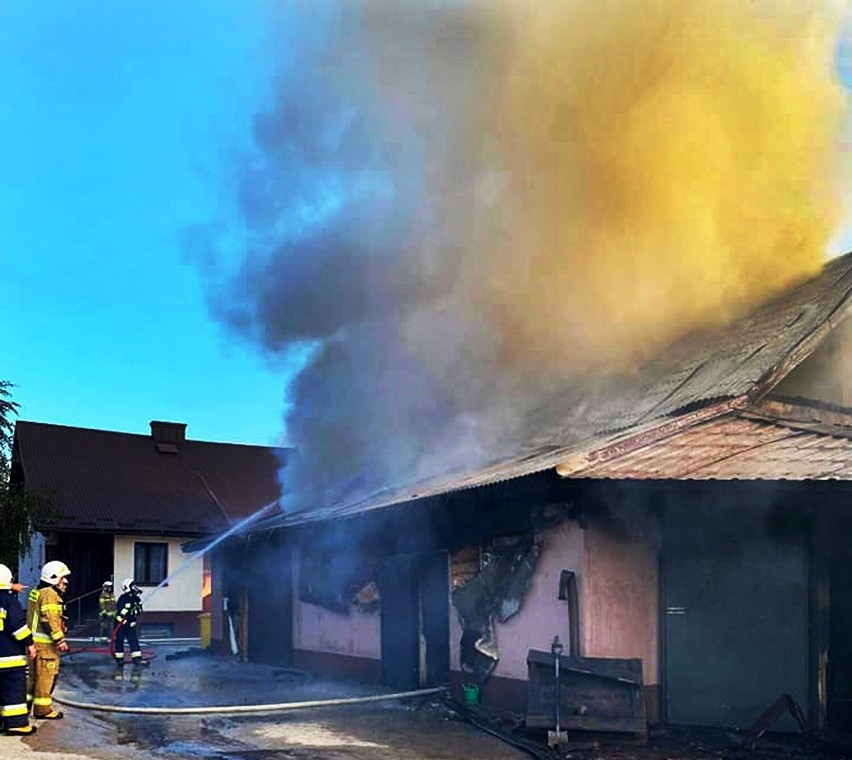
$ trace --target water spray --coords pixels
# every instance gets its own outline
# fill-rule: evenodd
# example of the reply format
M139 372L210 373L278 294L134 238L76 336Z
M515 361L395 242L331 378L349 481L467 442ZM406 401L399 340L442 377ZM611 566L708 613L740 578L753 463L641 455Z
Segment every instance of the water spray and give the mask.
M279 499L268 503L215 538L205 547L192 554L154 588L144 596L144 602L148 604L157 592L183 573L193 563L215 547L231 536L240 532L253 522L259 519L273 508L279 506Z

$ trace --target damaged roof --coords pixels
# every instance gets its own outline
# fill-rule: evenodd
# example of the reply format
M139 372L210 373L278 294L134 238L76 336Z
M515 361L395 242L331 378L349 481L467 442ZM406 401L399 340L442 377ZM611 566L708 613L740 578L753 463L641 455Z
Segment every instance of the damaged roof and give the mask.
M24 421L18 421L15 427L13 477L39 493L52 494L59 516L49 527L63 530L148 533L186 536L221 531L281 497L277 471L286 463L290 449L187 440L163 444L150 436Z
M265 520L266 528L334 518L430 496L511 479L553 468L565 477L742 478L850 478L850 440L844 435L834 438L839 427L814 424L810 433L786 424L760 419L752 408L831 333L849 313L852 288L852 253L828 262L818 275L792 288L725 327L689 334L629 374L575 378L515 427L506 431L498 456L477 465L386 489L360 500Z
M844 422L828 422L816 414L808 422L799 415L777 418L763 414L759 406L697 423L668 438L621 451L617 456L562 463L556 470L565 477L607 479L742 480L852 480L852 419L847 414ZM820 410L800 401L794 405L783 405L790 411Z

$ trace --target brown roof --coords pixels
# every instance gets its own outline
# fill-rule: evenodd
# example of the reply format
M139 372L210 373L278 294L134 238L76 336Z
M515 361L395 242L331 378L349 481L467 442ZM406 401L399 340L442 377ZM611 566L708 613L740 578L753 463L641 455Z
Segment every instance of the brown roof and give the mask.
M852 425L848 419L841 424L815 419L809 420L773 419L760 413L745 410L695 424L669 437L632 449L627 449L609 458L602 455L584 465L580 462L565 463L556 469L565 476L575 478L617 479L764 480L852 480Z
M290 450L267 447L190 440L158 450L157 443L149 436L24 421L18 421L15 430L15 457L27 486L38 491L53 494L60 515L55 526L65 530L156 533L183 536L219 532L281 497L277 471L285 462Z
M713 419L738 413L766 394L813 350L847 315L852 305L852 253L829 262L817 276L787 291L730 325L688 335L630 374L574 379L506 434L497 456L476 466L447 472L416 482L392 485L368 498L265 521L271 527L337 517L420 498L515 478L559 466L565 476L585 470L596 460L614 458L699 426L706 434L708 466L712 447L723 440L729 443L741 435L753 442L778 433L768 424L734 423L730 428L710 426ZM753 474L735 474L737 464L746 466L746 458L739 458L712 477L760 477ZM803 477L827 477L820 468L807 472L793 468L792 454L789 471ZM848 452L848 442L825 442L826 450L840 448ZM849 477L849 469L837 469L834 477ZM780 470L773 469L772 478L785 477ZM788 431L780 437L799 438ZM638 472L639 458L635 467L626 471Z

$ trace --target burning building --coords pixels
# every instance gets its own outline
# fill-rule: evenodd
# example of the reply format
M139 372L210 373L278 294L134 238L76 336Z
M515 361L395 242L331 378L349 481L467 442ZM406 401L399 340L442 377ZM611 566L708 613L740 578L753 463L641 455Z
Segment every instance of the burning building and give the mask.
M852 416L843 366L849 359L848 327L852 258L847 256L722 330L698 331L677 342L632 373L554 395L522 429L511 431L502 454L479 468L454 471L380 492L360 501L275 517L217 555L246 600L247 657L380 681L402 688L441 683L479 682L485 702L522 711L527 707L530 650L548 650L556 634L576 657L640 660L646 717L690 724L750 725L780 694L792 694L816 727L848 726L852 657L844 632L852 611L846 530L852 518L847 499L852 471ZM252 613L274 593L279 637L269 641L266 613ZM227 626L219 625L213 635L226 645Z
M848 389L844 386L850 257L821 266L824 246L841 219L844 157L837 152L845 92L832 67L837 15L831 3L704 2L484 3L474 0L427 8L417 3L345 3L297 53L298 82L283 78L272 107L255 120L256 153L236 175L246 230L245 255L236 271L216 270L217 250L210 233L191 236L192 249L216 276L210 295L215 311L240 334L276 356L307 356L291 388L287 432L300 454L286 470L287 512L216 552L228 603L214 604L214 640L253 659L351 674L405 688L442 682L479 684L484 701L524 710L538 655L559 636L574 657L621 659L643 697L643 717L688 723L748 724L782 693L793 694L816 726L842 726L848 717L852 663L841 633L848 614L842 535L848 460ZM280 616L273 641L261 621L271 604ZM574 705L571 719L582 727L596 718Z

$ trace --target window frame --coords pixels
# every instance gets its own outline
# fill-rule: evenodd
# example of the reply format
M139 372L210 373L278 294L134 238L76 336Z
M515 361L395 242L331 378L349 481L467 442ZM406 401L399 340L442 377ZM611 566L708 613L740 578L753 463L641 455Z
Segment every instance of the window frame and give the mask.
M169 542L141 541L134 541L133 552L133 563L134 579L139 586L152 587L158 586L168 578L169 566ZM164 552L163 561L163 576L158 580L153 580L151 575L152 569L151 551L153 547L163 547ZM140 564L144 572L139 574ZM141 563L139 560L142 551Z

